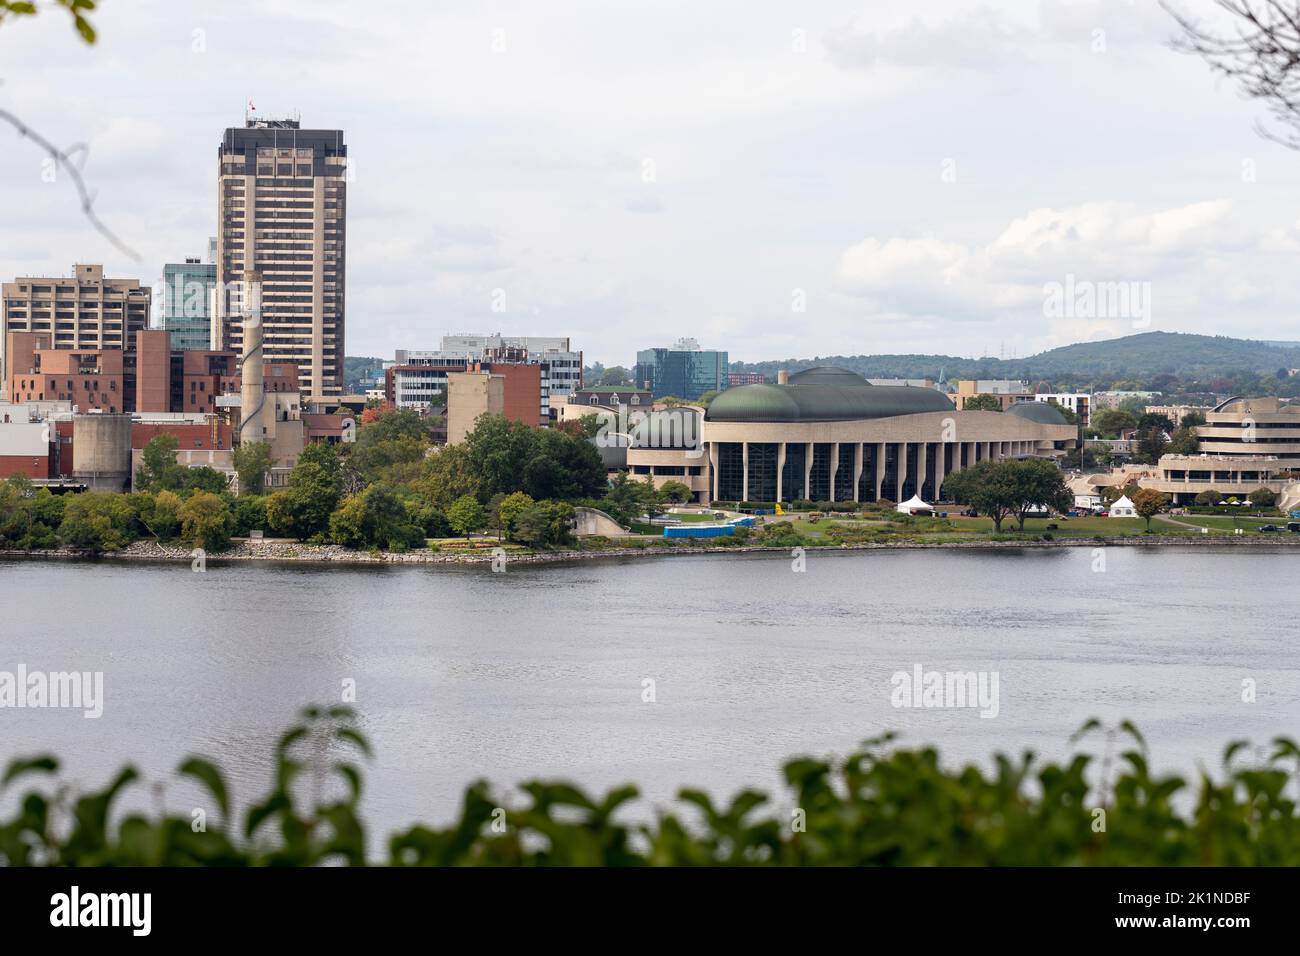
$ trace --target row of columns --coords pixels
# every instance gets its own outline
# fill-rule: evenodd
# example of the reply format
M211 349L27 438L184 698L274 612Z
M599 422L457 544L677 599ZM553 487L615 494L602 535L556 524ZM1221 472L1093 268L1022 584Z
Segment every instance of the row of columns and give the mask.
M874 476L875 499L879 501L885 476L886 447L890 444L898 445L896 489L901 490L908 476L908 452L911 445L919 446L918 457L922 472L922 480L917 483L918 494L923 483L929 445L937 446L935 476L935 494L941 488L947 475L944 448L953 446L954 471L961 469L963 448L968 466L984 460L1031 454L1035 452L1035 442L1031 440L960 442L895 442L853 443L853 460L852 497L843 500L860 501L860 484L865 465L865 444L876 445ZM815 442L804 442L804 470L801 493L794 497L809 500ZM828 501L840 500L835 497L836 478L840 467L840 442L831 442L829 459ZM719 463L718 442L709 444L710 484L712 500L719 500ZM784 500L784 473L789 443L777 443L776 501ZM749 500L749 476L750 442L742 442L742 500Z

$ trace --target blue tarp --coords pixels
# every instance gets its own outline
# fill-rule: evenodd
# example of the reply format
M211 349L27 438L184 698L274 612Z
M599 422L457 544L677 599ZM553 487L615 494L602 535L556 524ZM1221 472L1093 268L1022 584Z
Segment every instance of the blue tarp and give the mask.
M731 535L734 531L734 525L719 526L715 525L681 525L672 527L665 527L663 534L667 538L709 537Z
M664 528L664 537L673 538L724 536L733 534L735 527L752 527L754 522L753 517L744 517L730 520L726 525L683 524Z

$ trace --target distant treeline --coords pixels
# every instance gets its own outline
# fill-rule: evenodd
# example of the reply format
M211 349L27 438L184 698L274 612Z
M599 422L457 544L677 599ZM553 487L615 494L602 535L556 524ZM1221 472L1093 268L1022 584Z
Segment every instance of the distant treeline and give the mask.
M1171 393L1236 391L1253 394L1300 395L1300 378L1287 382L1283 371L1300 367L1300 346L1215 336L1160 332L1150 332L1105 341L1074 344L1019 359L973 358L931 354L829 356L750 363L731 361L731 372L759 372L773 377L780 368L794 371L821 365L842 366L870 378L987 379L1027 380L1032 383L1047 382L1061 390L1071 387L1097 389L1139 387Z

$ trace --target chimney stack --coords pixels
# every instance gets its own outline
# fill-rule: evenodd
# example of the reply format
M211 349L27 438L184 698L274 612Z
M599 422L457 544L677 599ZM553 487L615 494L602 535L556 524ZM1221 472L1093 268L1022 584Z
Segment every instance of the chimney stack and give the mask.
M238 436L239 445L265 440L263 413L265 398L263 379L262 277L260 272L246 270L243 281L241 314L242 348L241 381L241 415Z

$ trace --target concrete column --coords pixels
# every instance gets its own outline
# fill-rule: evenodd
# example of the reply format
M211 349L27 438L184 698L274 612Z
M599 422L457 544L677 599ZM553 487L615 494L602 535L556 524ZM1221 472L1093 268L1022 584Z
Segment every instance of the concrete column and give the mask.
M709 442L709 473L710 501L714 501L718 500L718 447L716 442Z
M836 487L836 479L839 466L839 442L831 443L830 460L830 466L828 486L829 495L827 500L835 501Z
M778 454L776 480L776 502L782 501L783 491L783 472L786 459L786 443L781 441L778 445Z
M862 442L856 442L854 448L853 502L860 502L860 483L864 467L864 448Z
M939 499L942 485L946 476L946 460L947 454L950 449L957 453L958 447L955 443L947 442L940 442L937 447L936 462L934 496L935 501Z
M749 500L749 480L748 476L749 456L749 442L742 442L742 498L745 502Z
M875 471L875 498L878 502L881 496L884 476L885 463L886 443L881 442L877 444Z
M899 442L899 449L897 473L896 492L897 503L901 503L904 499L904 495L903 486L908 473L907 458L909 442Z
M805 467L804 471L803 500L810 500L810 477L813 461L814 445L811 441L805 444Z

